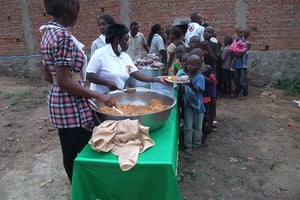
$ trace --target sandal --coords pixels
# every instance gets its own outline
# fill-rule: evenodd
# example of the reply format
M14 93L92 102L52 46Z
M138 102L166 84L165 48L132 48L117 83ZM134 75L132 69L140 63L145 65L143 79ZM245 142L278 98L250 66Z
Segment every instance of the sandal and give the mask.
M214 120L213 119L212 125L213 127L217 127L218 125L218 121Z

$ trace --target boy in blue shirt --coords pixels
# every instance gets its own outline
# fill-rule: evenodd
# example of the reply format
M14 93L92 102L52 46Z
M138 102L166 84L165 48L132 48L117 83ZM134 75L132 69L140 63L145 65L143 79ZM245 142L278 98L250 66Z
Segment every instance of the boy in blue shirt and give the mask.
M202 131L202 126L205 109L203 101L203 92L205 89L205 79L203 75L199 72L199 68L201 68L202 60L198 55L190 55L187 60L187 73L189 77L190 82L186 84L182 84L182 94L184 114L183 118L184 124L184 142L185 150L184 148L185 153L190 153L193 147L197 147L201 145Z

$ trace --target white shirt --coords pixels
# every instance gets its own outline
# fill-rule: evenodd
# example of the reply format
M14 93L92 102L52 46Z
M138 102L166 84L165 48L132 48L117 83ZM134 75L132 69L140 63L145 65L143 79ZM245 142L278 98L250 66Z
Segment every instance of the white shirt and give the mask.
M151 42L149 53L151 54L155 54L155 55L160 57L161 59L162 55L160 54L160 50L165 49L164 42L162 38L159 34L154 34L154 35Z
M105 35L101 34L97 39L92 42L91 48L91 52L90 56L92 56L92 55L95 51L97 49L102 47L106 45L105 39L106 39Z
M205 28L197 23L196 23L193 22L188 24L188 28L186 33L185 36L185 46L188 47L189 47L189 44L190 38L194 36L198 36L200 38L200 42L204 41L203 33L204 33Z
M127 51L129 55L134 61L138 59L139 58L141 58L142 46L146 44L146 40L143 33L138 32L134 37L129 33L129 38L128 43L129 47Z
M92 56L88 64L87 69L87 73L94 73L98 75L101 79L109 81L116 83L117 87L121 89L125 87L125 83L129 78L131 73L138 71L137 67L134 64L132 60L129 55L125 52L121 52L119 57L115 54L112 48L111 44L107 44L107 45L103 47L96 50ZM107 86L95 84L96 83L90 83L90 89L96 91L100 93L106 93L111 92Z

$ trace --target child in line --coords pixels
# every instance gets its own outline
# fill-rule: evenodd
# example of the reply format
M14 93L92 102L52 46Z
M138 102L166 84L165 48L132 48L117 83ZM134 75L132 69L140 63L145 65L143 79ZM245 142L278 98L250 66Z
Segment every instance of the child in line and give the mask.
M231 95L231 82L232 72L230 71L231 59L231 53L229 49L233 41L233 38L230 36L225 36L224 39L224 48L222 52L221 59L222 57L222 75L220 84L221 92L222 96L227 94L230 95Z
M189 45L189 51L190 51L195 48L200 48L200 38L197 36L193 36L190 38Z
M189 53L184 53L181 58L180 63L180 64L182 67L176 74L177 77L183 76L187 76L187 59L189 55ZM176 83L175 88L178 92L179 90L177 100L178 100L179 108L179 116L180 122L183 118L183 104L181 90L182 92L182 86L181 84L177 84Z
M183 104L182 95L183 88L181 84L175 84L175 89L178 91L177 96L177 100L179 107L179 121L180 125L179 138L179 146L184 149L183 138L183 124L184 108ZM180 68L176 74L177 77L183 76L187 76L187 59L189 55L189 53L184 53L181 57L180 62L181 70Z
M244 30L244 41L246 45L247 50L246 51L244 55L243 62L243 68L248 68L248 63L249 53L251 45L250 41L248 39L250 36L250 31L246 30Z
M203 66L199 69L202 74L204 75L205 81L205 90L203 94L203 100L206 111L205 110L204 117L202 127L202 131L203 133L201 143L204 144L206 140L208 135L211 133L212 129L212 117L213 115L211 107L211 100L210 91L212 87L216 82L216 79L213 68L211 66L207 65L201 65ZM189 53L191 54L195 54L201 57L202 57L202 52L200 48L195 48Z
M195 148L201 145L202 131L202 126L205 109L203 101L203 92L205 89L205 80L203 75L199 72L199 68L200 68L202 64L202 59L198 56L193 54L188 56L187 63L187 71L190 81L189 83L183 85L183 92L182 96L184 105L184 142L185 150L184 148L185 153L189 154L191 152L193 147Z
M210 41L215 43L218 44L218 48L219 52L220 53L216 54L216 69L215 73L217 78L217 83L221 83L222 81L221 82L222 76L222 61L221 57L222 47L222 43L217 39L217 35L215 32L212 37L211 36ZM217 92L221 92L221 84L217 84Z
M176 49L175 48L177 62L175 62L173 66L174 70L174 74L176 75L179 70L182 69L181 63L182 57L186 52L187 51L185 45L183 44L181 44L177 46Z
M181 67L176 74L177 77L183 76L187 75L187 59L190 53L185 52L182 56L180 63ZM180 86L182 85L177 85Z
M213 69L208 65L204 65L200 68L200 72L204 75L205 79L205 88L206 88L203 96L203 100L205 107L206 111L204 115L203 126L203 135L202 144L204 144L206 140L208 135L210 134L212 130L213 118L212 101L210 94L211 93L210 91L213 86L214 85L215 85L217 81Z
M235 33L236 33L236 37L235 39L230 46L229 49L232 54L232 58L230 68L231 71L235 71L234 63L235 63L237 59L241 60L242 63L244 63L244 57L243 59L244 54L246 51L246 45L244 41L244 30L241 28L243 27L237 27Z
M215 34L213 27L209 26L205 28L204 33L204 40L201 44L201 47L200 47L203 52L203 57L204 63L205 65L209 65L213 68L215 76L217 77L216 73L216 69L217 59L220 54L219 47L218 43L216 43L210 40ZM217 101L216 103L217 93L217 82L211 86L210 92L212 116L212 127L214 127L214 131L217 128L218 124L216 111L216 107Z
M237 33L237 37L230 47L231 52L232 50L233 57L231 63L231 67L234 72L235 92L237 97L239 97L242 90L243 97L241 98L247 98L248 96L248 87L247 72L247 68L248 56L246 53L250 45L249 41L248 40L247 44L244 36L245 31L241 28L237 28L236 33ZM247 41L250 34L250 31L247 37Z
M250 31L246 30L244 30L244 40L246 44L247 50L244 55L243 58L243 66L241 70L241 77L240 77L242 92L242 99L247 99L248 97L248 69L249 65L248 61L249 57L249 53L251 45L249 40L248 39L250 35Z

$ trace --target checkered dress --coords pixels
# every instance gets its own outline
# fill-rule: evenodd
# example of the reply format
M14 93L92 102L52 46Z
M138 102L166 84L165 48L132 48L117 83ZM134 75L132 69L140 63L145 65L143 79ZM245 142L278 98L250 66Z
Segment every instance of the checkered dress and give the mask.
M55 28L47 28L43 35L40 46L43 60L52 75L56 77L56 67L70 67L70 72L80 72L85 62L83 54L74 44L71 37L72 35L68 30L55 22L51 22L50 25L58 26ZM91 111L88 104L87 98L79 96L75 96L65 91L58 86L51 84L48 96L48 101L51 123L55 128L72 128L81 127L87 129L91 129L93 126L93 120ZM84 86L82 81L78 81L78 84Z

